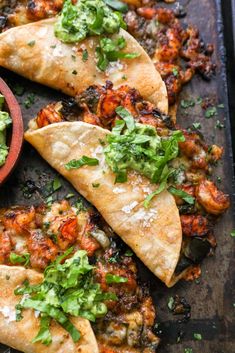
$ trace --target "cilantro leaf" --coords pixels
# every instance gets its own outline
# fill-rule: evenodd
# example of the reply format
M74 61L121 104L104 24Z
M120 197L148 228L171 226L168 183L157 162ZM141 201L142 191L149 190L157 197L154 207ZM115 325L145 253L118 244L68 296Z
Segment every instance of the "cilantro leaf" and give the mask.
M37 335L32 342L41 342L46 345L51 344L51 336L49 327L51 319L55 320L67 330L75 343L82 337L79 332L69 319L69 315L82 317L94 322L96 318L104 316L107 312L107 308L103 301L110 300L117 300L115 293L104 293L101 291L100 284L95 282L93 271L94 266L89 264L89 260L87 256L87 252L83 250L78 250L71 258L64 260L74 249L70 248L53 263L46 268L44 272L44 278L42 283L35 285L31 285L26 281L23 286L15 290L15 295L19 295L23 295L16 307L18 320L22 319L22 313L23 309L33 309L39 311L41 319L40 329ZM28 294L25 296L22 294Z
M106 283L110 284L113 283L125 283L129 280L125 277L123 277L116 275L111 274L107 273L105 279L106 279Z
M95 166L99 164L99 160L95 158L91 158L86 156L82 156L79 160L75 160L75 159L72 160L66 164L65 163L65 168L68 170L75 169L79 169L81 167L86 165L91 166Z
M112 8L117 11L122 12L124 13L128 11L128 5L118 0L104 0L106 4Z
M230 235L233 237L235 237L235 229L231 231Z
M192 205L195 203L195 198L193 197L189 194L182 190L174 188L175 187L172 187L168 188L168 191L172 194L179 197L189 204Z
M29 265L30 261L30 254L28 253L22 254L24 255L19 255L15 253L11 252L10 255L10 262L13 264L21 264L25 266L26 268Z
M98 45L96 48L96 56L98 60L97 65L97 66L101 71L105 71L107 69L110 62L114 62L118 60L119 59L132 59L137 57L140 55L137 53L125 53L120 50L126 47L126 41L124 37L120 37L115 40L113 40L110 38L104 38L100 39L99 47Z
M40 319L40 329L38 333L34 339L33 338L32 343L40 342L46 345L48 345L52 343L52 337L49 328L51 320L51 318L50 317L46 315L42 315Z

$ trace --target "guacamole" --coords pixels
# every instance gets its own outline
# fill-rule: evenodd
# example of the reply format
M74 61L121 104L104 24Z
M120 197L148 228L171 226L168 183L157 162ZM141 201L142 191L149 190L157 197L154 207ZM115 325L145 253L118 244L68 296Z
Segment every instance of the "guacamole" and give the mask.
M0 167L4 165L8 154L8 148L6 144L6 132L7 128L12 122L12 121L8 113L4 111L2 111L4 102L5 100L3 95L0 95Z
M121 13L113 10L112 8L108 6L104 0L80 0L74 6L70 0L66 0L61 13L55 26L55 36L65 43L69 43L80 42L88 36L106 34L112 34L118 32L121 27L126 28L125 22L123 20Z

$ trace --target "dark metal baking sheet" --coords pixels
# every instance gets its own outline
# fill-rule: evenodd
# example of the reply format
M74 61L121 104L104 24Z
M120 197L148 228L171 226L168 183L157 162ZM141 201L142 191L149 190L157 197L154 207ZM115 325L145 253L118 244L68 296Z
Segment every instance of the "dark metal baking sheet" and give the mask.
M198 283L181 282L169 290L143 266L139 263L142 280L149 283L151 291L157 310L158 333L162 340L158 353L184 353L184 348L192 348L194 353L230 353L235 352L235 282L234 239L230 235L231 230L235 228L234 202L230 209L222 218L216 227L216 234L218 245L215 256L205 260L202 266L202 275ZM223 103L226 108L218 110L218 116L211 119L205 119L199 106L192 108L187 116L183 110L178 115L180 124L185 127L196 121L202 124L202 132L209 143L217 143L224 146L225 150L223 159L214 172L214 177L218 176L222 178L221 188L231 195L231 199L235 201L234 192L233 165L231 141L231 128L229 114L224 39L224 28L220 0L183 0L179 3L186 5L187 15L184 21L194 24L198 27L204 40L215 44L215 52L214 59L217 65L217 74L210 82L205 82L199 77L195 77L191 83L184 88L180 98L194 97L211 98L218 104ZM56 174L26 142L23 153L17 168L9 180L0 191L0 207L18 204L27 204L40 203L40 194L35 193L31 199L24 199L22 187L27 179L33 179L37 185L42 186L52 177ZM55 100L62 95L42 86L32 83L1 69L0 74L14 84L18 82L26 87L24 95L17 98L22 106L25 128L29 119L33 117L38 110L48 102ZM178 322L179 317L171 315L167 307L168 298L177 294L184 297L191 305L191 318L187 324ZM223 1L223 11L226 24L226 39L230 41L232 37L232 20L230 11L225 11L227 2L227 9L231 8L231 1ZM31 91L36 95L35 104L29 109L25 108L23 103ZM63 189L57 194L58 199L74 189L63 179ZM0 344L0 353L10 353L17 352ZM224 123L225 129L220 130L215 127L217 119ZM202 341L195 341L192 336L194 332L201 333ZM177 343L177 336L180 331L184 332L183 338Z

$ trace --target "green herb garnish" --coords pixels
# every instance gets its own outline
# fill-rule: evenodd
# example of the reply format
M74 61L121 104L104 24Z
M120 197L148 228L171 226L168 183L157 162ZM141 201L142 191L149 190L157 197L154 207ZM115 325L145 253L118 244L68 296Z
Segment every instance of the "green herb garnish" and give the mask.
M100 39L100 42L96 49L96 56L98 60L97 65L97 66L101 71L105 71L108 67L110 62L114 62L118 60L119 59L132 59L137 57L140 55L137 53L125 53L120 50L124 49L126 46L126 41L124 37L120 37L115 40L113 40L110 38L104 38Z
M205 112L205 117L209 119L210 118L215 117L213 116L217 115L217 108L215 107L209 107Z
M193 353L193 352L192 348L185 348L184 351L184 353Z
M29 109L35 102L35 97L34 93L30 93L27 97L23 103L26 109Z
M53 181L52 185L53 191L54 192L55 192L61 188L62 186L62 185L60 181L59 177L56 177Z
M170 297L168 301L167 305L170 311L171 310L172 311L174 307L174 298L172 297Z
M216 122L215 128L217 128L221 130L222 129L225 127L223 123L221 123L218 119Z
M193 335L195 340L199 340L198 341L202 340L202 335L199 333L194 333L194 335Z
M36 41L34 40L31 41L26 44L31 47L33 47L35 45Z
M166 188L168 179L175 170L167 164L173 159L177 157L179 152L179 148L178 143L185 140L181 131L173 131L171 135L167 137L162 137L158 136L155 128L149 125L140 124L135 122L133 117L128 110L120 106L116 109L116 113L123 119L117 121L115 126L112 130L111 134L107 135L108 146L104 147L104 151L106 162L115 174L116 178L115 182L123 182L127 181L127 173L129 169L135 170L150 179L152 183L160 184L159 185L158 189L152 194L147 197L145 204L146 207L153 196L162 191Z
M189 204L192 205L195 203L195 198L193 197L189 194L182 190L174 188L175 187L172 187L168 188L168 191L172 194L179 197Z
M66 170L77 169L81 167L86 165L91 166L95 166L99 164L99 160L95 158L91 158L86 156L81 156L83 157L78 160L72 159L74 160L72 160L66 164L65 165Z
M193 129L197 130L201 129L201 124L202 123L196 122L192 124Z
M186 109L187 108L195 106L195 103L193 99L189 99L191 100L181 100L180 104L182 108Z
M106 282L107 284L118 283L125 283L129 280L125 277L123 277L116 275L110 274L106 274L106 278L105 276Z
M10 262L13 264L21 264L25 266L26 268L29 265L30 261L30 254L28 253L24 253L26 254L19 255L15 253L10 253Z
M178 77L179 72L177 68L174 67L172 70L173 75L176 77Z
M87 49L84 49L82 53L82 58L83 62L86 62L88 59L88 53Z
M116 0L104 0L105 3L113 9L120 12L124 13L128 11L128 5L120 1Z
M102 0L79 0L74 6L71 0L65 0L62 11L55 25L55 36L64 42L69 43L80 42L88 36L96 35L117 33L120 28L126 28L126 25L120 13L115 11Z
M235 229L231 231L230 235L233 237L235 237Z
M68 316L82 317L94 322L100 317L104 316L107 312L107 308L103 301L108 300L117 300L115 293L103 293L99 284L94 281L92 272L94 267L90 265L86 251L80 250L62 264L61 263L64 259L70 255L74 248L69 248L62 256L58 257L56 261L47 267L44 272L44 278L42 283L37 285L31 285L26 282L23 286L16 289L14 294L23 296L16 308L19 321L22 317L22 313L23 309L33 309L40 312L40 318L41 322L39 332L32 342L41 342L46 345L51 344L50 324L52 318L65 329L71 336L75 343L80 339L80 333L70 320Z

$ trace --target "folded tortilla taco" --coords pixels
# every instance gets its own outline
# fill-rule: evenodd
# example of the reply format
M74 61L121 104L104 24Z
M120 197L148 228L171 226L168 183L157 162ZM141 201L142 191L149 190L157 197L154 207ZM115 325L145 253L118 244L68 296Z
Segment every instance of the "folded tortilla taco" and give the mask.
M172 286L178 279L174 274L180 255L182 239L182 233L179 213L173 196L166 190L153 198L149 208L143 207L147 195L156 190L156 185L151 184L150 180L134 171L128 172L128 182L115 184L115 176L112 170L107 166L100 141L105 141L106 137L111 131L80 121L78 122L63 122L52 124L36 130L30 129L25 134L25 139L32 144L46 161L62 175L70 181L73 185L87 200L93 204L116 233L127 243L150 270L168 286ZM84 156L95 157L100 163L92 166L85 165L81 168L68 170L65 166L72 160L78 160Z
M33 343L32 342L39 330L39 319L34 311L30 309L24 310L22 321L16 321L16 310L15 306L19 303L19 296L14 294L15 289L27 281L31 284L37 284L42 283L43 275L34 270L26 269L22 267L0 265L0 281L1 285L0 292L0 342L23 352L28 353L60 353L64 352L69 353L98 353L99 351L95 337L89 321L85 319L76 317L71 319L74 326L78 329L81 334L80 339L76 344L66 330L61 326L55 322L52 323L50 328L52 337L52 343L47 346L39 342Z
M116 61L104 72L97 68L96 50L99 45L99 37L89 37L78 43L67 44L62 42L55 36L54 32L55 18L52 18L10 29L0 35L0 66L13 71L31 80L48 86L61 91L73 97L92 84L101 84L108 80L112 81L116 88L124 83L137 88L143 97L154 103L162 112L168 113L168 102L166 88L164 83L160 75L156 70L153 63L144 50L132 36L120 28L120 33L108 36L114 40L118 38L124 38L127 46L123 49L123 53L135 53L137 57L130 59L127 58Z

